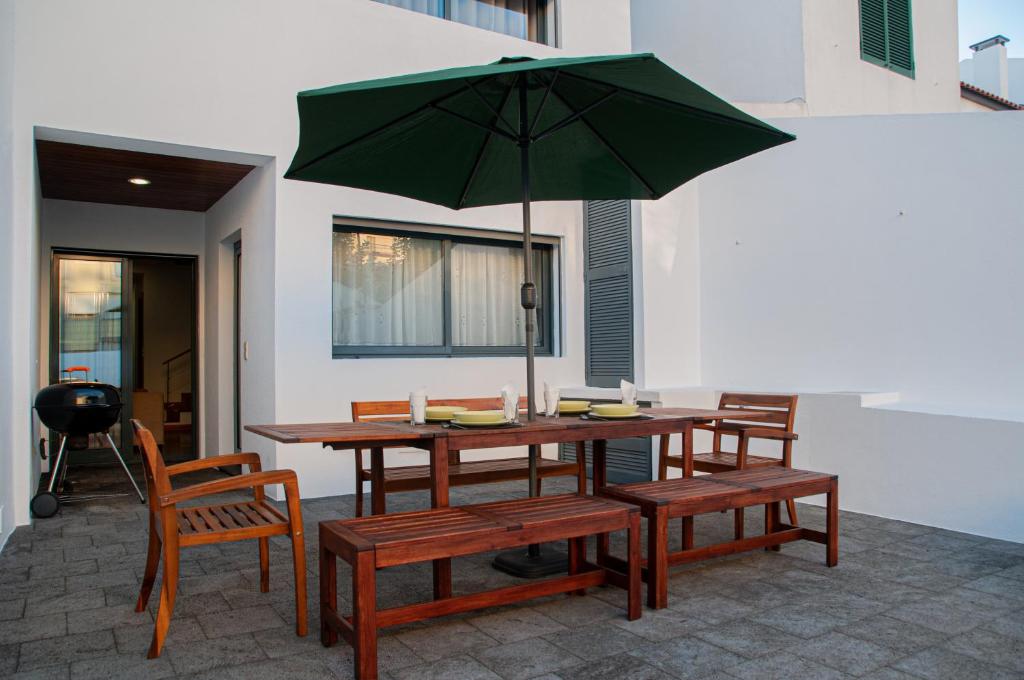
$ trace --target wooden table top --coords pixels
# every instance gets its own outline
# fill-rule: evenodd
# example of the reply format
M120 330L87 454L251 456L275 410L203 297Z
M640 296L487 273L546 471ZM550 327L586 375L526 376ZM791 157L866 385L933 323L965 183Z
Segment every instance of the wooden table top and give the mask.
M646 408L640 410L650 418L638 419L591 420L573 416L551 417L539 415L535 421L523 421L519 427L475 428L449 428L445 424L431 423L416 426L404 421L350 422L268 425L246 425L246 430L282 443L365 444L366 447L415 445L437 437L445 437L456 440L463 438L495 437L503 439L515 437L535 439L572 429L575 439L585 430L593 432L595 439L617 438L628 431L624 436L633 436L641 424L657 429L667 425L709 421L721 418L756 420L766 414L758 411L716 410L684 408Z

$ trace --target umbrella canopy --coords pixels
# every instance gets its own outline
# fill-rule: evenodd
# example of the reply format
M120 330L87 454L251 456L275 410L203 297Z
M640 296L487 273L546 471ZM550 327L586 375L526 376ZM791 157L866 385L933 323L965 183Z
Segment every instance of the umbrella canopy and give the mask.
M523 201L522 146L529 146L529 187L531 200L657 199L699 174L795 138L746 114L671 69L651 54L542 59L506 58L489 65L449 69L341 85L299 93L300 144L285 177L391 193L457 209Z

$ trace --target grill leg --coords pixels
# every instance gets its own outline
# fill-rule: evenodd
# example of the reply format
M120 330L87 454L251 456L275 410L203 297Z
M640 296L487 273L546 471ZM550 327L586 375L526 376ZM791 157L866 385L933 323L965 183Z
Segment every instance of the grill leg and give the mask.
M67 440L67 436L62 435L61 443L52 469L50 473L50 481L48 487L48 492L53 493L60 475L62 462L64 458Z
M115 444L108 431L104 434L109 444L113 450L120 463L137 494L140 500L140 502L145 503L145 498L139 487L135 481L121 453Z

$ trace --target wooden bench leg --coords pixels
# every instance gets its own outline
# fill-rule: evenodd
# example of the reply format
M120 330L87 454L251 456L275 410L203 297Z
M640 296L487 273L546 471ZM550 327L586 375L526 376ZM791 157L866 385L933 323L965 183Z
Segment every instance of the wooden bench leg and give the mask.
M682 436L683 441L682 456L682 477L691 478L694 476L693 453L693 422L688 422ZM691 515L682 518L682 550L688 550L694 548L694 540L693 536L694 528L694 519Z
M667 571L668 567L667 548L667 539L668 507L660 507L655 512L654 516L648 518L648 558L647 562L648 580L647 592L648 606L653 609L660 609L667 606Z
M735 540L742 540L744 537L744 508L738 508L734 510L734 536Z
M373 448L371 451L371 514L376 515L386 514L386 507L383 452L383 448Z
M640 537L640 514L633 511L630 515L630 522L627 534L628 550L628 605L627 618L631 621L639 619L642 613L641 594L641 562Z
M778 531L780 522L781 512L780 502L774 502L765 504L765 534L767 535ZM780 551L781 547L779 544L765 547L765 551Z
M319 565L320 579L321 641L325 648L337 643L338 633L328 626L326 622L325 612L330 612L337 615L337 579L336 556L322 545L320 548Z
M789 517L789 524L792 526L798 526L799 524L797 514L795 499L790 499L786 500L787 509Z
M592 480L594 494L597 495L602 488L607 485L606 472L606 462L607 440L594 440L592 443ZM597 535L597 554L599 558L609 555L610 544L609 535L605 533Z
M430 449L431 485L431 504L433 508L445 507L449 506L448 450L447 439L438 437L432 441ZM452 596L452 575L450 559L439 559L433 561L433 581L434 599L445 599Z
M269 592L269 579L270 575L269 566L269 540L266 536L258 539L259 549L260 577L260 592L266 593Z
M839 519L838 494L838 483L833 481L827 494L827 527L826 532L827 536L826 549L827 554L826 559L827 566L832 567L837 565L838 561Z
M370 549L358 553L353 568L353 646L355 654L355 663L356 677L360 679L378 678L377 659L376 589L375 577L376 573L375 552Z
M585 442L576 442L577 477L578 485L578 495L586 495L587 491L586 458L586 451Z
M587 537L584 536L568 539L568 574L573 575L578 574L586 560L586 545ZM572 591L571 595L582 596L586 595L586 588Z

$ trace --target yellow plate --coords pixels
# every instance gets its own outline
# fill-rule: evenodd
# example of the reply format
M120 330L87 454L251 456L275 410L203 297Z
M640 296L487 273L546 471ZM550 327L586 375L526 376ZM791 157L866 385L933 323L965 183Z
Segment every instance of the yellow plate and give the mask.
M589 411L595 415L605 417L630 417L638 414L638 405L610 404L594 404Z
M623 414L598 414L592 411L588 414L603 419L626 419L639 418L644 414L638 412Z
M426 407L425 416L427 421L439 422L446 421L450 421L453 417L455 413L466 411L466 407L460 406L430 406Z
M585 413L590 410L590 401L572 400L563 400L559 402L559 413L562 414L568 415Z
M503 412L494 410L482 411L467 411L454 412L452 420L458 424L467 425L497 425L506 423Z

